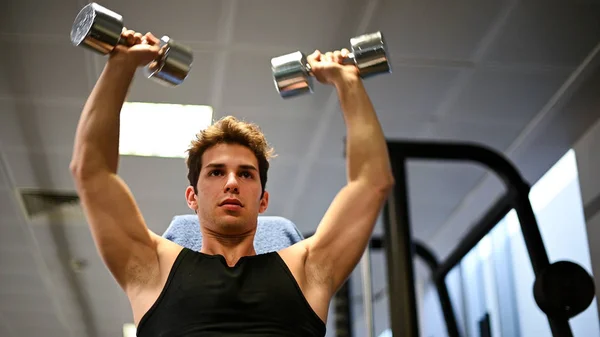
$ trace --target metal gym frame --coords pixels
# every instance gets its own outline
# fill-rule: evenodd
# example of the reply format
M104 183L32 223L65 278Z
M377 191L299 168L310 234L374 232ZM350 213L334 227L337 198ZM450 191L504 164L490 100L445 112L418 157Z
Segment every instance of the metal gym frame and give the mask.
M550 263L529 198L530 186L511 162L500 153L479 144L417 141L388 141L388 148L396 184L383 210L384 222L384 235L381 242L386 255L387 265L389 311L392 336L397 337L415 337L419 335L416 299L414 287L413 256L418 255L431 267L432 279L436 286L449 337L460 336L456 319L445 281L447 275L479 241L499 223L510 210L515 209L535 277L533 292L537 305L546 314L553 337L566 337L573 336L568 320L584 311L591 303L595 295L593 279L584 269L575 263L564 261ZM497 175L507 188L505 194L497 200L462 239L444 261L438 263L434 255L421 243L412 242L406 164L409 159L472 162L483 166ZM378 246L373 241L370 247Z
M550 264L529 198L530 187L513 164L501 154L489 148L474 143L411 141L388 141L388 149L396 184L383 209L384 237L373 237L361 261L363 279L363 297L365 317L367 336L373 336L372 297L370 286L370 250L384 249L387 262L388 298L391 332L394 337L419 337L418 317L414 282L413 257L420 257L430 268L433 282L436 287L447 330L449 337L461 336L446 282L446 276L511 210L515 209L533 270L536 278L532 288L536 304L546 314L553 337L568 337L573 336L568 320L584 311L592 302L595 296L594 279L581 267L573 262L561 261ZM406 163L410 159L468 162L482 165L497 175L505 185L506 191L473 226L444 261L440 262L425 244L413 241L410 220ZM347 281L333 298L336 312L336 337L352 337L352 304L350 298L350 285Z

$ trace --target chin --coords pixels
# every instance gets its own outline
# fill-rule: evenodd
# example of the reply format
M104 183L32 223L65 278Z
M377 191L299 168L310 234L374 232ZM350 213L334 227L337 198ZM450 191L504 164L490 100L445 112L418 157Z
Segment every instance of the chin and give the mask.
M240 216L225 215L225 216L219 218L219 219L218 223L221 228L228 230L244 229L248 225L248 221L244 218Z

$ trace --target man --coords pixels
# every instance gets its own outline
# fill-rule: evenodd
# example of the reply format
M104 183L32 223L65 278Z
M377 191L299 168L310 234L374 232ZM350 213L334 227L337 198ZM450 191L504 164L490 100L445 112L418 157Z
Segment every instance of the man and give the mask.
M139 336L234 336L249 335L272 336L324 336L330 300L358 263L367 245L379 212L393 183L386 145L376 114L354 66L342 64L342 59L348 55L348 50L323 53L316 51L307 58L318 81L335 86L347 128L347 184L334 199L313 236L278 252L256 255L253 245L258 215L268 208L269 195L265 188L269 157L272 152L258 127L230 117L224 118L199 134L190 147L187 161L190 184L186 191L187 205L198 214L204 243L200 252L191 251L161 237L148 229L130 191L117 174L119 131L119 114L136 69L151 62L159 55L158 40L150 33L144 35L124 30L123 35L133 46L119 46L111 55L83 110L77 130L71 168L99 254L117 282L128 296Z

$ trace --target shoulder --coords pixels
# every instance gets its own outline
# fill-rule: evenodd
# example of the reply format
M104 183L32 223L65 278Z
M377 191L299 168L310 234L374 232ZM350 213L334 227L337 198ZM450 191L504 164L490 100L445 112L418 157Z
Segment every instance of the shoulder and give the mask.
M319 259L313 259L311 255L309 238L297 243L278 252L280 256L292 273L301 287L308 288L316 287L320 288L324 287L327 288L330 282L330 278L327 276L331 274L319 263Z

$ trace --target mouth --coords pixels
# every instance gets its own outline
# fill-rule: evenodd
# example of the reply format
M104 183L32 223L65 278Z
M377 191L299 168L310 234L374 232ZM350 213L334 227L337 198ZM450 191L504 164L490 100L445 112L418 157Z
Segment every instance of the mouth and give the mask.
M234 206L243 207L242 203L239 200L231 198L225 200L220 203L220 206Z

